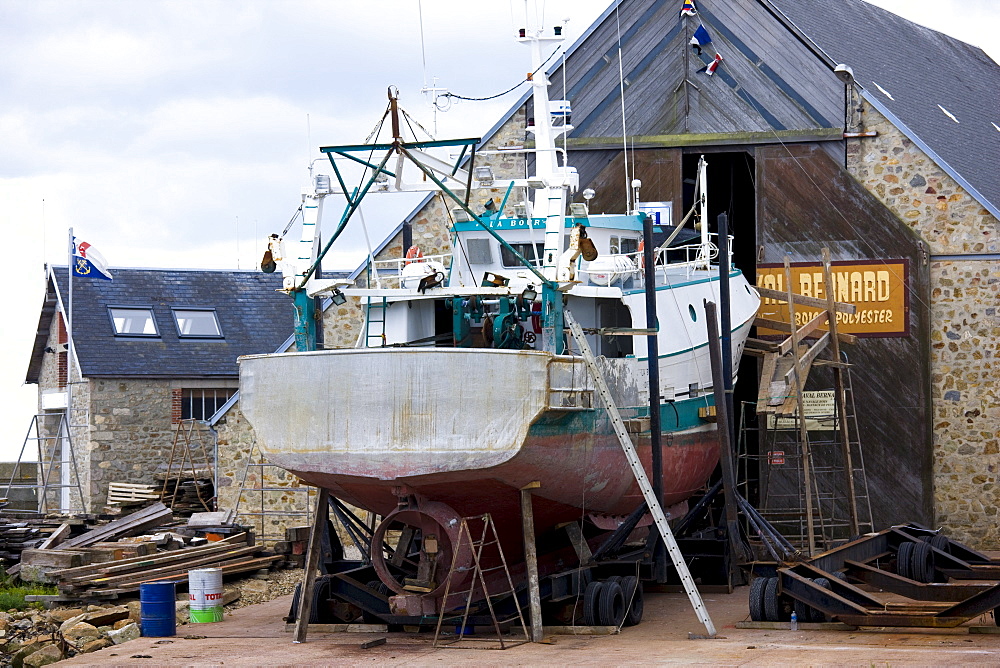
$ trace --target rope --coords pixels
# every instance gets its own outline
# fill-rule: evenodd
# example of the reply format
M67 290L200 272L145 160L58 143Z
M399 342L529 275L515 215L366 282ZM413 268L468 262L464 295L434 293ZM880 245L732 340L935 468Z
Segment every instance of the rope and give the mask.
M510 88L500 93L485 97L467 97L452 93L444 93L441 97L446 97L469 101L488 101L505 95L515 90L524 83L530 80L530 77L527 77ZM557 47L550 55L530 76L537 74L561 49Z

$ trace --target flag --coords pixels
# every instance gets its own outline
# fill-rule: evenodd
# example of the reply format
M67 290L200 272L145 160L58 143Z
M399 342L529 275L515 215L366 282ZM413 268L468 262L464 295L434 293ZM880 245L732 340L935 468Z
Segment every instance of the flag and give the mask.
M706 66L698 70L699 73L703 72L710 76L714 75L715 72L719 65L723 60L722 56L717 53L712 62Z
M681 16L693 16L697 14L697 9L696 9L694 0L684 0L680 13Z
M108 269L108 264L102 255L87 242L83 241L78 242L74 235L72 251L73 275L79 277L99 278L105 280L112 280L112 276Z
M711 36L702 23L695 32L690 42L695 52L700 56L702 52L701 46L702 47L712 42Z

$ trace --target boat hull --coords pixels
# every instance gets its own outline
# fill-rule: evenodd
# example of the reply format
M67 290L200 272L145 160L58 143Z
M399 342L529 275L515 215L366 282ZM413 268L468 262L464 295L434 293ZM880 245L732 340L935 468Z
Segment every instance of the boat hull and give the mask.
M427 348L342 350L249 357L241 360L241 408L256 431L259 447L268 461L356 506L386 516L407 500L443 502L461 518L491 513L507 549L520 553L520 489L536 482L534 510L537 532L585 516L630 514L643 500L606 411L593 397L593 382L581 359L537 351ZM663 485L665 506L681 503L698 490L711 475L719 456L715 425L697 418L697 407L710 405L710 396L676 402L663 422L676 428L663 434ZM650 436L644 407L623 405L622 412L637 433L633 438L647 474L652 474ZM637 380L622 368L606 374L617 399L636 396ZM302 387L325 388L327 392L301 392Z

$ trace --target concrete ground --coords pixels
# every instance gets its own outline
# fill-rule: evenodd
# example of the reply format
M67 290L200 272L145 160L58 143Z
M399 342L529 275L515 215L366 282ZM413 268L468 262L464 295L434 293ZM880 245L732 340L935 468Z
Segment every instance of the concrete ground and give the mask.
M731 594L705 594L705 601L720 636L713 640L688 639L688 633L705 633L683 594L647 593L644 623L611 636L552 636L548 644L525 644L505 650L433 648L433 634L375 633L311 633L306 643L295 644L282 619L288 610L290 596L234 611L222 623L179 626L176 638L142 638L59 663L68 666L221 666L364 665L417 666L462 664L517 666L526 665L599 665L674 664L727 666L791 665L796 666L846 665L880 666L1000 664L1000 634L970 634L968 628L901 632L870 629L854 631L808 631L736 629L735 624L748 619L746 586ZM360 644L385 636L387 644L364 650ZM992 618L981 618L969 624L994 626Z

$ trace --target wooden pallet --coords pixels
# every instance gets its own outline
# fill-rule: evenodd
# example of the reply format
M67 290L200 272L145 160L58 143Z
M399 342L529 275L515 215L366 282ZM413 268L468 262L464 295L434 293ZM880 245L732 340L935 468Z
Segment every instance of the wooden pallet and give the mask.
M160 492L155 485L125 483L117 482L110 482L107 500L108 505L133 505L145 502L151 500L160 500Z

